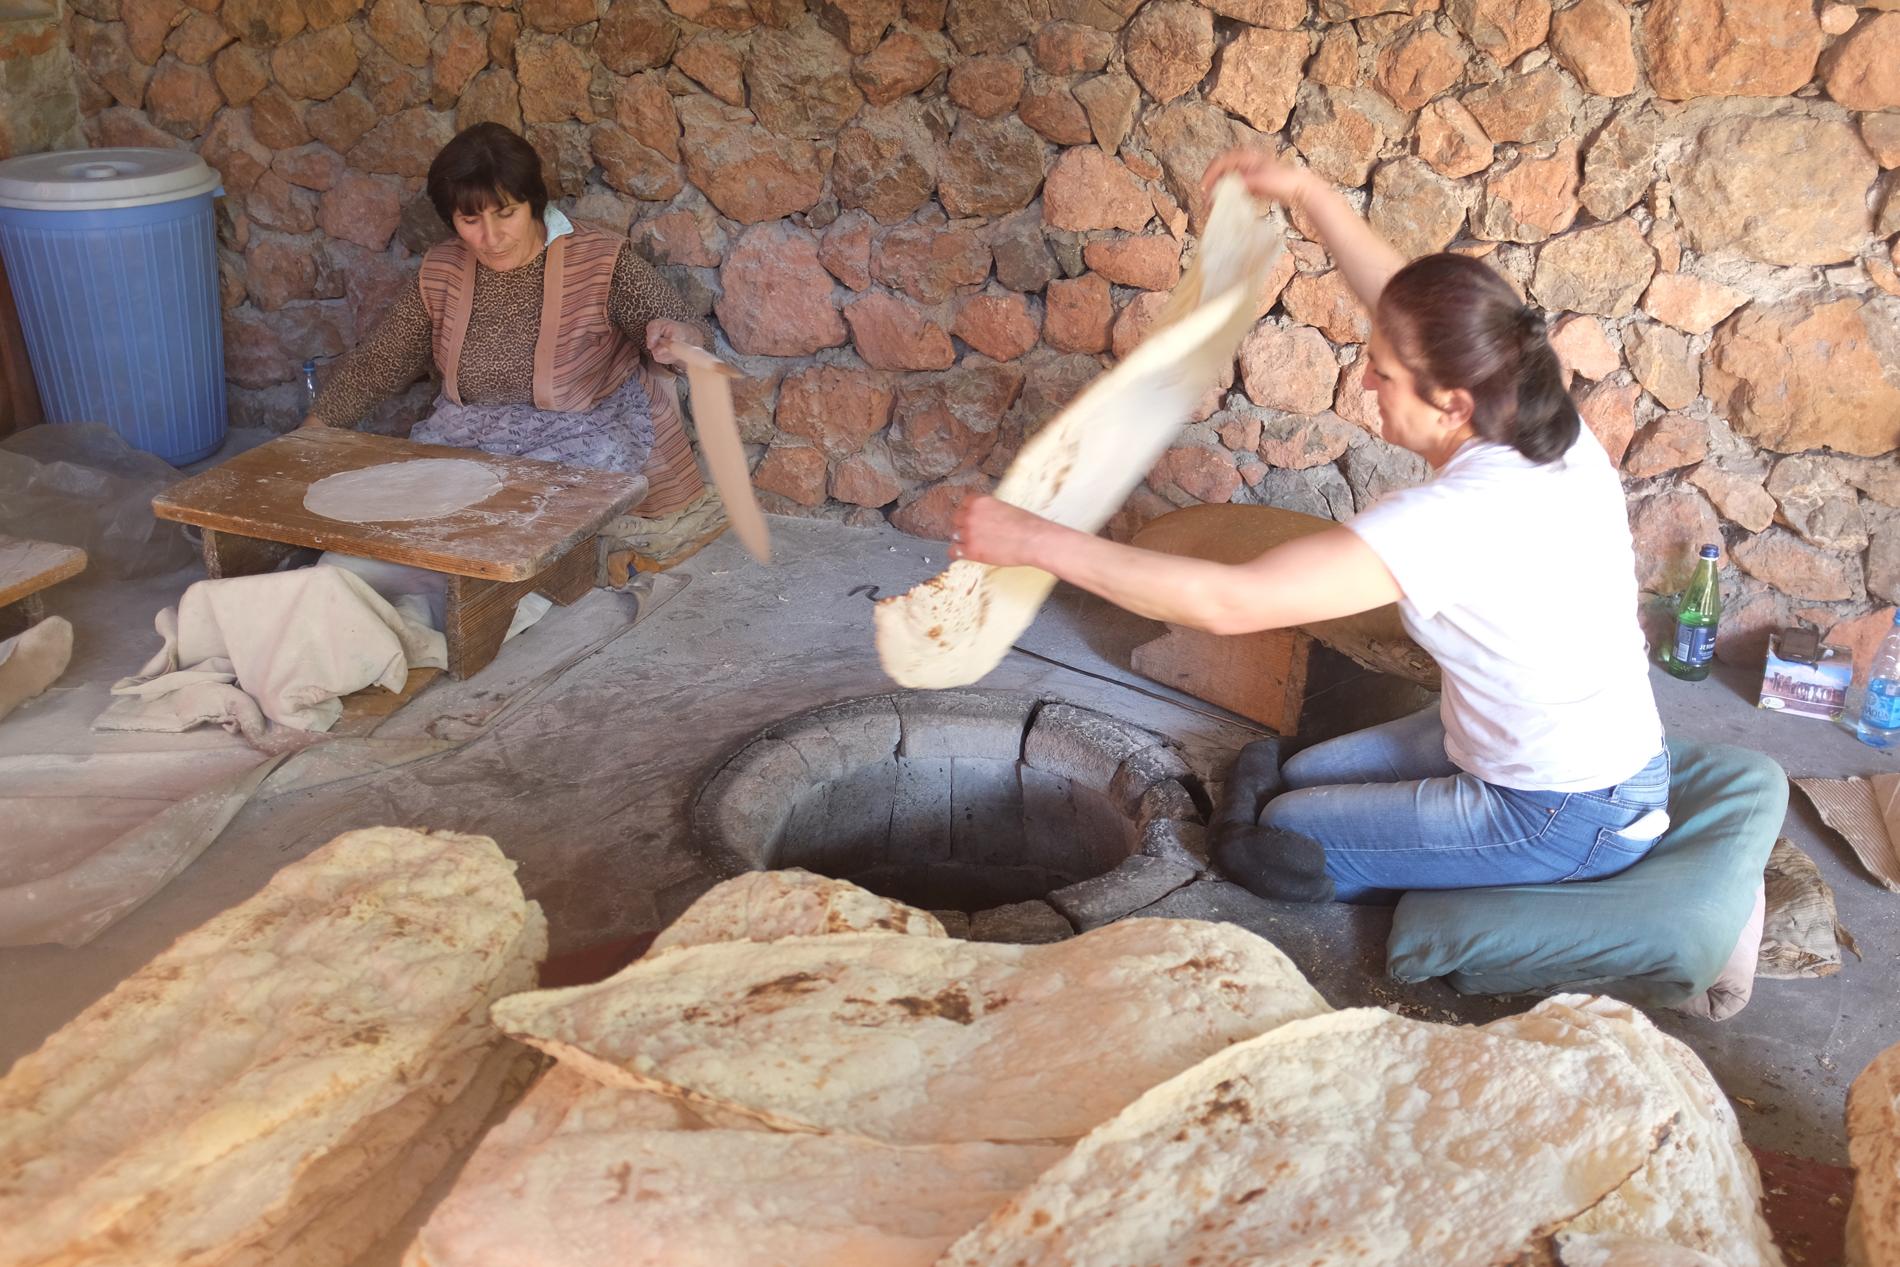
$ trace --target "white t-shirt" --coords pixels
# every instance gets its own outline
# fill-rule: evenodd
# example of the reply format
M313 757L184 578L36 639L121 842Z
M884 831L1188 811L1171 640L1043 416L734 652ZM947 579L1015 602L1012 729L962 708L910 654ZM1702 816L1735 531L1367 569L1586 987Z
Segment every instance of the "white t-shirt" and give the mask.
M1383 560L1404 593L1398 605L1407 632L1436 657L1444 678L1441 708L1448 756L1458 767L1491 783L1519 789L1586 791L1614 785L1638 772L1662 747L1662 729L1649 680L1645 645L1636 617L1638 598L1625 500L1619 479L1600 444L1586 427L1562 459L1539 466L1506 445L1470 440L1424 485L1391 493L1347 525Z

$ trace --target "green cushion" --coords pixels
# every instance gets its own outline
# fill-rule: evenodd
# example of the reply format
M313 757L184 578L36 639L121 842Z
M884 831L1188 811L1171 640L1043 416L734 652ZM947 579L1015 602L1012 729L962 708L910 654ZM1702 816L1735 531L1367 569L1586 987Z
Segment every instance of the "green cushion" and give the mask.
M1786 812L1788 784L1780 765L1762 754L1734 747L1672 742L1671 827L1642 862L1617 875L1596 881L1407 893L1398 903L1388 944L1388 972L1399 981L1419 981L1444 975L1458 992L1470 994L1544 993L1571 990L1610 994L1642 1006L1673 1006L1704 992L1718 977L1752 908L1754 896Z

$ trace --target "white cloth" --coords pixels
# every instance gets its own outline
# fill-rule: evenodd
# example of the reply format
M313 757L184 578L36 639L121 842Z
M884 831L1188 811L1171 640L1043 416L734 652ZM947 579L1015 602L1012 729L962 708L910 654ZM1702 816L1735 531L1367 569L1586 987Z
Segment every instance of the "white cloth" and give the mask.
M1392 493L1347 524L1385 562L1404 594L1398 606L1407 632L1436 658L1444 676L1441 703L1447 757L1460 768L1492 784L1521 789L1584 791L1607 787L1636 774L1662 747L1662 729L1649 680L1645 643L1637 622L1638 599L1626 504L1616 471L1587 427L1562 459L1538 466L1505 445L1471 440L1426 484Z
M546 239L544 245L550 245L558 238L574 232L574 226L567 216L557 208L551 206L544 208L543 221L546 232Z
M343 568L321 566L253 576L200 581L186 589L177 607L162 610L155 621L165 647L136 674L113 685L113 693L137 702L115 704L96 724L105 729L181 729L203 720L220 720L255 739L252 709L268 720L302 731L327 731L341 714L340 697L375 684L399 692L411 667L446 667L445 637L429 625L426 601L406 597L393 606L360 577Z

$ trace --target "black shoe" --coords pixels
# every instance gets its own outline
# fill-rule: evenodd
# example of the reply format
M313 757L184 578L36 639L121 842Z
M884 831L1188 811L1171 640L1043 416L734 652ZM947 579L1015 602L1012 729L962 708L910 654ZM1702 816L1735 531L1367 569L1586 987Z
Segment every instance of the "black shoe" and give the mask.
M1320 842L1297 832L1249 823L1217 823L1210 828L1209 855L1222 876L1264 899L1297 902L1324 902L1333 900L1336 888L1326 870L1325 848Z
M1254 824L1268 801L1285 788L1280 769L1280 741L1276 738L1265 738L1248 743L1240 750L1224 787L1221 804L1217 807L1212 821L1215 827L1225 824Z

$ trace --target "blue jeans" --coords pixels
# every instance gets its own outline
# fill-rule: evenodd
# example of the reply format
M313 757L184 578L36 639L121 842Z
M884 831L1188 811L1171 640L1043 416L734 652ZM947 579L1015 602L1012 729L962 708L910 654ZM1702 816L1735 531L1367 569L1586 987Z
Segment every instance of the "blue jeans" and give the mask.
M1385 900L1391 890L1443 889L1595 879L1620 872L1641 859L1665 830L1670 771L1666 747L1634 776L1614 786L1587 792L1524 791L1493 785L1456 768L1445 754L1443 726L1436 706L1408 717L1315 745L1288 760L1282 773L1290 789L1267 803L1260 824L1301 833L1322 843L1338 901Z

